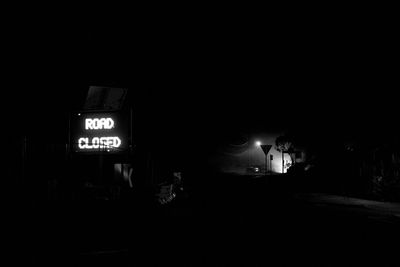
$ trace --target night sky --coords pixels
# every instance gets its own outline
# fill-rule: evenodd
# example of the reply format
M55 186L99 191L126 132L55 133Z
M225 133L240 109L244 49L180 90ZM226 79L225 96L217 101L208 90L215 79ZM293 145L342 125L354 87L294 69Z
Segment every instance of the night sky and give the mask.
M22 41L35 40L27 49L22 45L19 58L29 59L27 64L21 64L25 70L16 80L15 86L7 94L8 98L13 98L18 111L17 120L10 120L16 132L26 131L33 132L50 130L57 136L64 126L65 113L82 107L89 85L98 85L130 88L129 101L143 120L154 121L153 127L157 129L168 129L175 128L185 132L187 141L203 137L210 138L214 133L223 137L230 133L258 130L273 131L284 129L303 129L310 132L319 131L332 138L338 135L359 135L392 132L397 113L394 92L391 45L394 45L391 35L372 25L360 25L353 21L337 23L305 20L298 23L261 21L244 19L236 21L220 18L213 20L192 19L188 16L182 20L175 19L164 23L150 18L130 20L127 16L107 17L93 11L85 15L91 18L80 24L61 23L56 31L47 24L30 26L36 31L25 30L21 35Z

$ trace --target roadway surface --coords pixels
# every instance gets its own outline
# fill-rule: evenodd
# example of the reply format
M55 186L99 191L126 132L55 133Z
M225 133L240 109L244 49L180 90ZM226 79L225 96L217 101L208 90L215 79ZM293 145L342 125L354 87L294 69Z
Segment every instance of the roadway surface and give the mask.
M28 233L29 239L21 253L34 258L36 264L48 263L54 266L95 266L100 263L112 266L254 266L293 266L306 264L310 266L342 266L347 265L358 266L369 264L380 266L398 266L398 256L400 241L400 204L373 201L320 193L304 193L297 192L287 193L282 187L276 188L263 178L249 179L244 177L191 191L188 197L175 202L166 208L147 207L144 203L133 203L103 201L80 203L57 203L43 205L32 212L29 221Z

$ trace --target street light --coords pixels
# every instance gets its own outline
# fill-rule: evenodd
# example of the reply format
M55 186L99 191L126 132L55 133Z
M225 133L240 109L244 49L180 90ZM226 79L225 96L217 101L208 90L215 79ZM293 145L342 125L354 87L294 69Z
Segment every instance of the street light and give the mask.
M260 141L256 141L255 144L256 146L262 148L262 142ZM264 169L264 174L266 174L266 167L267 169L266 160L266 156L265 154Z

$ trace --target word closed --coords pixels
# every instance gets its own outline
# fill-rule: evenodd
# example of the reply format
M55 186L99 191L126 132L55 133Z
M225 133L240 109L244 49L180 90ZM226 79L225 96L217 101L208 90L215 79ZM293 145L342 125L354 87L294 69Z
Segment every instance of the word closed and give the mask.
M79 139L78 144L79 148L82 149L111 149L120 147L120 146L122 142L120 138L118 137L93 137L92 139L85 137L83 137Z

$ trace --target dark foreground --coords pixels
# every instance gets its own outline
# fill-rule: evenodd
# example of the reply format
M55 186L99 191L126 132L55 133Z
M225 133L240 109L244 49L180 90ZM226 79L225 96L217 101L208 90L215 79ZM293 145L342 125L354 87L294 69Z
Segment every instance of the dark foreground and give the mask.
M112 202L108 201L40 204L25 215L18 215L26 222L18 235L24 237L16 241L17 257L22 261L33 261L40 265L47 263L53 266L95 266L99 264L112 266L294 266L306 264L310 266L359 266L367 264L378 266L397 266L400 237L400 212L399 205L390 205L322 194L298 193L289 193L264 178L252 179L246 178L231 179L229 183L222 183L218 185L201 187L191 191L189 197L171 204L168 208L154 209L142 203Z

